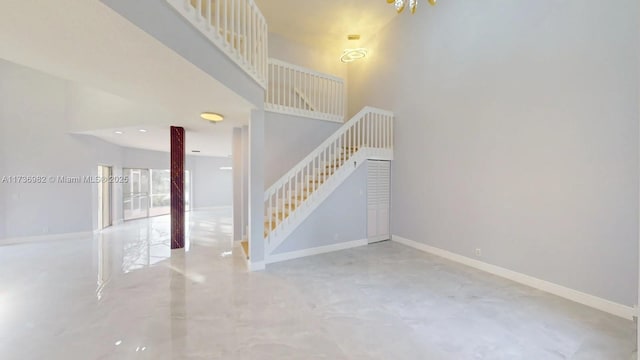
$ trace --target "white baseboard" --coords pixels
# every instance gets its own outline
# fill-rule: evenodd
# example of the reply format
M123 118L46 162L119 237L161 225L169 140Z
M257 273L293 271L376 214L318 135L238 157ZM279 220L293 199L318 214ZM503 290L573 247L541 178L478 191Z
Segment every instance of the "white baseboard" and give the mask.
M304 257L322 254L337 251L343 250L366 245L368 244L367 238L362 240L357 240L340 243L312 248L284 253L278 254L272 254L267 257L266 264L270 264Z
M459 263L487 272L500 277L505 278L572 301L630 320L635 316L636 312L633 307L620 304L566 287L520 273L493 265L460 255L441 249L411 240L403 238L399 236L393 235L392 240L399 243L458 263Z
M93 231L88 231L84 232L67 233L59 234L55 234L32 236L20 237L8 238L0 239L0 246L11 245L16 245L29 243L44 242L66 240L71 239L75 239L85 237L93 237L94 233Z

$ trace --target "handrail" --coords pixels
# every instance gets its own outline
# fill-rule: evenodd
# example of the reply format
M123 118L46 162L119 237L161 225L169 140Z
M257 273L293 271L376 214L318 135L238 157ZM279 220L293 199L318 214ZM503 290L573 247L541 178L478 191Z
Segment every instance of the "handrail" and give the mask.
M394 143L393 136L393 113L371 107L365 107L302 160L267 189L264 196L265 208L265 236L271 246L271 234L287 224L291 224L291 217L304 204L317 196L322 196L325 185L331 183L333 178L343 173L344 165L350 162L351 158L361 153L366 154L376 152L393 150Z
M268 52L268 29L266 20L254 0L166 0L172 7L196 27L214 44L225 53L263 88L267 86Z
M285 61L273 58L269 58L269 64L278 65L278 66L287 67L298 71L303 72L323 78L340 82L345 82L342 78L333 75L320 72L307 68L294 64L286 62Z
M270 58L268 64L268 83L265 94L265 110L287 114L302 116L337 122L344 122L345 102L345 84L344 80L336 76L322 73L280 60Z
M265 201L267 200L270 193L273 193L276 188L286 182L288 178L290 178L292 173L296 173L306 166L319 153L325 149L339 137L344 131L344 129L348 129L361 119L368 113L375 113L393 118L393 113L390 111L384 110L369 106L366 106L355 115L335 132L324 141L303 159L292 168L265 191Z
M368 113L375 113L392 118L394 115L392 112L368 106L365 107L355 115L347 122L343 125L317 147L309 154L292 168L265 191L265 201L267 201L269 194L273 193L275 189L285 183L290 178L292 173L298 172L308 164L315 157L325 149L339 137L356 122L363 118ZM393 144L393 129L389 135L391 138L391 149Z

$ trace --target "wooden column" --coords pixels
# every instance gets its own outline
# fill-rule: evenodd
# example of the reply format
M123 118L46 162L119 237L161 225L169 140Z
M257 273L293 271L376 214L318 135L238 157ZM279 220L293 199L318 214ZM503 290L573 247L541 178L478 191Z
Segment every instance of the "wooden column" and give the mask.
M171 171L170 169L171 186L170 192L171 198L171 249L181 249L185 247L185 214L184 191L185 169L185 132L184 128L171 126Z

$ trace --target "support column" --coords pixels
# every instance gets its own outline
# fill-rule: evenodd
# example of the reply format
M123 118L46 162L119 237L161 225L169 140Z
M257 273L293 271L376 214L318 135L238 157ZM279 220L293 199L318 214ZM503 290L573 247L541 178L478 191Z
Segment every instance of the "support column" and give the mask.
M252 110L249 128L249 236L250 268L252 271L264 269L265 265L264 212L264 132L265 126L264 121L264 110Z
M248 221L249 197L248 189L249 183L249 126L243 126L241 135L242 139L242 187L242 191L241 195L242 201L242 239L248 239L249 236L248 231L249 219Z
M243 179L242 162L243 156L242 129L238 127L233 129L232 145L233 177L233 237L234 241L241 241L243 238L243 201L242 197L243 187Z
M185 128L172 126L170 131L171 145L171 168L170 172L171 184L170 192L171 200L171 249L181 249L185 247L185 205L184 201L185 159Z

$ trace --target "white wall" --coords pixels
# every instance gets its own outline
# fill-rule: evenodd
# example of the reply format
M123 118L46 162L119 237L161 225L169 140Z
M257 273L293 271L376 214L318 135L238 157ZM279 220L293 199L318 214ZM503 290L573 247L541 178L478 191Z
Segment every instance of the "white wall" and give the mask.
M368 60L349 66L351 114L365 104L390 109L396 113L396 145L393 172L393 232L398 235L473 258L477 247L482 249L481 260L630 306L636 302L638 277L638 2L633 0L606 2L594 0L538 1L528 2L447 0L434 7L423 7L413 16L398 16L369 45L372 54Z
M265 189L270 186L318 146L339 128L341 124L319 120L268 112L265 112Z

